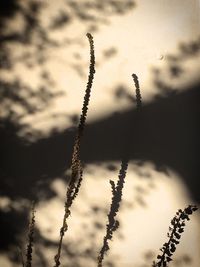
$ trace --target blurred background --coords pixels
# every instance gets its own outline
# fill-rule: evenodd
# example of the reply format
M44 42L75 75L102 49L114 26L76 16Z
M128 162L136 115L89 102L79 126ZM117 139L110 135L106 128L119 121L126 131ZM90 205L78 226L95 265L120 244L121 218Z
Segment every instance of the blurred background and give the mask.
M114 235L110 250L105 260L105 266L142 267L150 266L167 238L168 227L177 210L191 204L200 204L199 160L199 121L200 107L199 103L200 69L200 3L196 0L175 0L170 3L166 0L75 0L1 0L0 6L0 177L0 267L21 266L20 251L25 252L30 208L32 199L36 201L36 229L33 256L33 266L44 267L53 266L64 209L65 194L70 173L69 169L73 144L87 80L89 61L89 46L86 33L90 32L94 36L96 63L96 70L86 127L81 149L81 158L84 163L84 178L80 193L74 203L61 259L62 266L95 266L98 253L101 247L107 220L107 215L111 201L110 178L116 182L122 156L129 150L130 159L119 216L120 227ZM198 210L187 225L170 266L175 267L191 266L196 267L200 265L200 214ZM142 109L140 115L136 112L135 90L131 74L138 74L142 96Z

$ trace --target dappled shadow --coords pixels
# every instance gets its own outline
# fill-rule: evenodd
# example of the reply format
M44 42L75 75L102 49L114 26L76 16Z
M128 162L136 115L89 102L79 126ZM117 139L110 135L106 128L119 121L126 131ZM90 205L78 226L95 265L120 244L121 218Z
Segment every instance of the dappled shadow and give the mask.
M81 151L81 157L85 163L94 163L121 160L122 156L128 154L130 159L142 162L149 161L154 163L158 171L166 171L166 166L178 173L186 184L191 195L195 201L200 202L199 193L198 167L199 139L198 116L200 111L199 100L199 83L186 88L183 92L177 92L161 79L160 73L155 72L155 84L160 90L158 97L144 105L140 114L134 109L119 113L115 113L101 120L89 124L86 128ZM12 103L19 104L24 110L23 115L37 112L38 108L29 100L35 97L41 109L45 108L56 95L52 93L45 87L39 89L36 94L29 88L24 86L17 80L11 83L7 83L2 80L0 85L3 89L0 94L6 102L1 102L5 107L7 114L1 122L0 135L1 157L0 164L0 196L9 197L12 201L17 201L22 198L30 200L35 198L36 201L47 200L55 196L55 192L50 188L51 181L57 177L68 180L65 174L66 170L70 166L72 150L75 134L75 130L67 130L60 132L55 129L50 136L38 138L38 142L28 142L17 135L22 126L17 123L21 117L17 117L11 105L6 106L10 99ZM44 31L38 28L38 24L35 20L39 7L32 6L28 13L23 15L27 18L27 26L22 33L1 34L1 45L10 42L19 42L28 44L32 37L33 27L37 28L42 41L38 46L35 54L40 54L37 63L41 65L45 58L41 56L46 45L58 46L55 41L51 41ZM16 244L15 236L24 230L27 213L17 214L13 209L6 212L1 209L0 216L3 223L2 232L3 240L0 249L7 250L11 244ZM57 16L50 26L52 30L71 22L71 18L66 14L61 12L59 18ZM4 54L0 54L5 58L1 62L2 68L11 69L14 63L7 47L3 47ZM182 57L177 63L170 65L170 75L180 78L182 73L181 64ZM78 7L71 0L73 10L81 20L94 20L90 15L79 14L85 10ZM126 88L118 87L116 91L116 98L124 97L134 102L134 98L126 92ZM77 254L68 248L63 249L71 260L73 266L78 266ZM10 1L13 11L5 12L4 17L11 16L21 8L14 1ZM190 50L183 48L183 56L197 53L197 45L192 45ZM83 257L94 257L95 253L95 249L82 252ZM43 247L55 247L58 243L51 243L47 240ZM138 201L143 206L141 195L145 193L138 188L139 196ZM115 171L115 165L108 164L107 168L111 171ZM48 73L44 71L41 76L48 81ZM94 228L100 228L103 226L98 222L94 222ZM71 116L72 122L77 123L77 116ZM42 256L39 250L35 252L42 261ZM18 224L13 227L12 222L17 220ZM106 54L107 58L112 55L113 51ZM19 60L27 60L27 54ZM48 265L43 258L43 266ZM121 9L116 9L117 12L122 13ZM104 13L105 3L104 8L99 7ZM26 97L22 96L25 90ZM31 26L32 32L28 33ZM95 209L91 212L96 213Z
M101 2L97 1L89 1L79 2L75 1L71 0L73 1L67 1L67 5L69 5L72 11L80 20L85 21L90 21L108 23L109 21L109 16L115 14L122 15L124 14L132 8L135 7L135 2L130 0L120 1L110 1L102 0Z
M55 127L48 138L41 138L39 130L32 133L30 125L23 120L26 116L35 115L47 109L57 97L61 96L63 92L54 90L55 84L46 65L51 58L50 50L58 49L62 47L66 48L71 45L80 43L80 38L74 38L67 33L60 41L52 35L66 28L76 20L85 23L86 31L97 31L101 25L108 24L112 15L123 15L134 6L134 1L117 2L113 1L102 1L98 4L90 4L90 1L79 2L73 1L63 1L66 8L62 8L49 17L47 25L41 20L48 15L50 2L30 0L26 2L22 1L9 0L0 3L0 69L5 76L1 75L0 80L0 102L2 113L0 120L0 144L1 148L0 171L0 194L2 201L12 201L8 206L0 208L1 236L0 250L5 251L12 262L20 262L17 246L19 245L21 236L25 236L27 225L28 212L27 203L33 199L37 202L53 198L56 194L50 186L51 182L56 176L68 180L68 176L64 173L70 164L72 148L74 137L74 131L58 132ZM79 266L79 259L89 257L96 260L95 247L80 251L78 256L72 245L64 246L64 252L70 260L69 266ZM40 247L35 249L36 257L35 265L47 266L48 264L40 248L44 247L55 248L58 244L45 239L36 228L36 243L40 242ZM36 68L39 73L40 85L29 85L24 81L26 77L26 70L34 72ZM108 59L116 54L115 47L104 51L104 57ZM79 75L83 75L82 66L75 64L69 64ZM13 204L21 201L27 204L19 210ZM102 224L94 220L93 229L102 229ZM14 74L15 70L23 65L21 75ZM31 136L37 136L38 142L30 142ZM77 122L77 115L73 115L71 119L73 124ZM25 129L27 138L20 137L20 133ZM75 53L74 58L79 58L79 54ZM52 115L52 119L58 119L56 115ZM91 239L96 237L91 233ZM5 78L8 73L9 79Z
M130 150L130 155L131 159L140 159L146 161L153 161L159 170L164 166L168 166L177 172L185 181L194 199L200 201L199 196L198 187L199 183L198 176L198 155L199 147L198 134L199 94L199 84L187 91L173 95L170 97L156 100L149 104L143 106L141 113L139 128L135 128L138 119L135 112L131 110L125 113L113 115L93 125L87 127L83 147L84 153L83 158L88 161L115 160L119 160L121 154L124 148L124 145L128 139ZM129 134L126 129L131 127L132 131L131 138L126 138Z
M48 31L41 25L39 17L40 16L40 12L44 5L42 2L34 1L30 1L26 4L19 3L18 1L11 1L4 2L0 5L4 7L1 12L0 23L1 34L0 35L0 46L1 50L0 59L2 69L12 68L17 62L26 61L30 58L35 59L35 64L43 64L46 60L45 56L44 51L47 47L53 47L58 46L57 42L49 37ZM22 53L21 57L16 59L13 55L13 50L8 46L12 44L21 44L22 47L27 47L34 44L35 51L32 55L28 53ZM18 27L13 27L8 23L15 21L15 26L18 25Z
M80 222L85 238L81 235L77 235L74 240L70 239L71 240L67 239L62 248L62 262L67 263L67 266L73 267L74 266L83 266L83 263L89 259L90 262L96 263L96 257L98 249L96 242L99 236L99 231L103 229L105 226L100 219L106 216L107 209L93 206L91 209L91 216L93 213L97 216L92 220L90 225L84 222ZM27 207L20 211L12 210L8 215L4 212L0 213L0 217L2 221L0 233L1 233L1 251L6 252L7 257L14 263L21 265L21 259L19 251L25 254L26 248L28 229L28 224L26 221L26 217L28 217L28 209ZM43 267L50 266L53 261L53 255L50 259L48 256L48 252L54 253L58 246L58 242L49 238L49 234L51 236L51 229L42 232L36 226L34 233L34 243L33 266L41 266ZM84 218L88 217L88 214L80 214ZM11 231L7 234L7 228ZM51 213L56 210L51 209ZM69 227L71 231L73 225ZM104 264L107 266L109 261ZM36 223L37 221L37 213L36 215ZM14 224L13 222L18 222ZM19 223L22 222L22 225ZM48 251L46 254L45 251Z
M199 134L198 124L199 104L199 83L186 91L169 96L157 99L148 104L144 105L139 118L136 110L130 110L123 113L115 114L100 121L87 125L83 139L82 149L81 157L85 163L91 163L115 160L120 160L124 152L124 148L129 148L129 153L130 159L153 162L159 171L166 166L172 169L180 175L187 186L192 198L199 203L199 185L198 170L199 162L198 158L199 148L199 142L198 138ZM47 194L42 197L50 198L54 195L50 188L50 181L56 177L63 177L65 180L64 172L70 165L73 141L75 132L69 131L58 133L34 143L26 145L13 135L7 135L4 128L1 134L2 150L3 159L1 159L1 195L8 196L12 199L16 200L21 197L28 198L37 198L37 193L41 190L40 186L35 189L41 180L44 185L44 190ZM112 165L107 167L113 169Z
M0 100L1 105L1 109L3 114L1 120L0 119L1 126L6 128L6 122L14 123L18 124L18 127L21 128L25 127L27 125L20 125L19 121L27 115L32 115L42 111L46 109L53 101L56 97L64 95L61 91L55 92L47 87L47 85L42 85L36 90L28 85L24 85L19 79L9 82L4 81L0 79L0 87L1 89L0 94L1 102Z
M56 13L52 15L52 8L51 4L47 2L31 0L23 3L13 0L3 1L0 5L0 69L11 69L18 62L26 64L27 67L31 68L35 65L42 65L47 62L49 56L46 52L51 48L57 48L63 46L67 46L79 42L76 38L74 39L68 34L67 36L63 36L62 40L59 40L52 35L55 31L60 30L64 27L69 26L74 21L81 21L85 23L86 31L95 32L101 25L109 22L112 15L123 15L136 6L133 0L119 1L106 1L96 2L86 1L82 2L72 1L64 1L54 8ZM15 44L25 48L20 57L13 56L13 51L10 46ZM48 16L48 12L51 14L47 24L42 22L42 16ZM30 50L30 46L34 46L32 50Z
M15 0L4 1L0 5L0 68L3 74L0 77L0 102L2 114L1 117L1 126L8 129L2 125L14 124L20 134L24 132L28 133L27 136L32 134L30 124L25 124L23 119L28 115L41 114L41 111L47 110L50 105L59 97L64 94L61 90L57 91L56 84L46 64L51 60L51 52L62 47L67 48L72 45L76 44L83 45L82 41L78 38L74 38L69 30L71 23L75 21L79 22L82 20L85 25L86 31L92 26L86 22L90 21L97 26L102 25L104 20L109 21L113 15L121 16L125 14L135 7L134 1L127 0L122 2L108 1L103 1L99 3L88 1L81 2L73 1L61 1L61 3L53 8L49 2L31 0L23 3ZM80 63L80 55L78 51L72 52L74 59L72 64L68 63L68 67L73 68L82 78L85 74L83 70L83 64ZM36 76L39 80L36 86L29 81L25 76L38 71L41 72ZM104 55L106 59L113 56L118 51L112 46L110 49L104 51ZM63 36L60 40L54 33L62 30ZM52 116L55 120L58 116L62 117L64 114L54 114ZM22 73L16 75L15 70L22 68ZM48 18L46 24L43 20L43 16ZM35 135L40 135L40 133L35 131ZM30 79L36 79L33 75ZM29 74L25 73L29 69Z
M192 259L190 255L186 254L182 254L182 255L174 257L172 264L174 265L170 264L174 267L178 267L189 266L191 265L193 260ZM148 250L150 251L146 251L143 255L143 263L136 266L137 267L149 267L152 262L156 259L156 252L154 251Z
M28 216L27 210L20 211L13 208L9 208L8 210L0 210L0 217L1 225L0 229L1 243L1 249L5 250L6 251L10 249L12 247L16 246L15 250L16 248L17 250L17 244L19 247L19 236L23 234L23 230L26 226L27 214ZM15 222L21 222L19 223L13 223Z

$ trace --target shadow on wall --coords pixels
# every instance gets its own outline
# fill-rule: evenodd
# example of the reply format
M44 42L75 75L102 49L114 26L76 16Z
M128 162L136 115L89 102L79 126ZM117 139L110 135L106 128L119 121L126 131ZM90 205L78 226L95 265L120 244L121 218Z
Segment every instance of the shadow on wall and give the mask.
M77 43L77 39L73 40L67 31L67 36L63 35L62 41L52 37L52 33L69 26L72 21L78 21L85 24L86 30L85 32L93 32L98 30L101 25L109 24L111 16L115 15L122 16L135 7L135 2L131 0L117 1L105 0L95 2L87 1L82 2L74 1L60 1L61 5L57 4L54 9L54 13L53 16L50 3L46 2L31 0L23 3L15 0L8 0L0 2L0 69L12 69L17 62L23 63L28 68L32 68L37 65L43 66L48 59L48 55L46 52L49 48L64 47L71 44ZM13 57L13 51L7 45L10 44L18 44L25 48L32 46L34 47L34 51L28 52L24 51L20 57L16 58ZM48 16L48 12L50 12L49 20L46 26L41 23L41 17ZM9 25L10 22L14 22L15 26L19 24L21 20L23 22L21 26L16 28ZM15 21L18 17L19 21Z
M17 136L17 133L27 125L21 124L21 119L25 116L31 114L35 114L47 108L60 93L56 93L52 90L55 84L45 66L45 63L49 60L48 49L54 49L64 46L65 48L80 41L68 38L68 33L62 41L53 38L51 34L59 30L63 29L67 30L72 21L76 20L85 23L86 31L96 32L101 25L108 24L112 15L123 15L135 6L133 0L117 1L103 0L99 3L88 1L81 2L71 1L63 1L64 6L50 17L48 25L43 25L40 19L46 11L48 15L49 2L33 0L27 1L8 0L0 2L0 69L12 73L18 63L27 69L33 70L39 67L41 76L41 87L36 90L23 83L23 81L13 76L11 81L6 81L0 76L0 104L5 116L0 118L0 145L1 149L0 170L0 196L6 200L8 196L14 204L24 200L36 199L38 201L45 199L49 199L56 194L49 188L50 180L54 179L57 175L62 176L69 164L73 141L74 133L64 132L60 134L55 133L48 138L33 144L29 144ZM0 233L1 239L0 250L5 252L13 262L19 262L16 249L19 242L18 236L24 236L25 229L27 226L27 204L18 211L11 203L5 210L1 205L0 212ZM64 247L65 253L71 260L73 266L79 266L75 253L70 246ZM58 245L41 238L39 231L37 234L37 240L45 246L54 247ZM39 256L42 266L48 266L40 250L36 248L36 252ZM86 257L94 258L94 251L89 250L84 252ZM15 106L24 111L19 116L15 111ZM19 47L20 54L15 55L15 46ZM75 70L77 66L72 66ZM35 100L36 105L31 100ZM109 52L106 56L110 56Z
M86 1L79 3L75 1L63 1L63 7L57 14L50 17L49 22L46 26L41 23L41 14L49 11L49 3L45 3L41 1L30 0L26 4L15 0L9 0L0 2L0 69L5 70L11 73L19 62L27 68L41 67L41 86L36 90L26 84L18 78L8 81L0 77L0 105L4 115L0 120L0 133L3 152L1 174L3 181L1 189L2 194L10 197L14 199L19 196L30 198L34 197L30 193L31 190L24 190L22 184L26 187L33 188L36 180L40 180L43 177L48 176L53 177L54 175L61 174L66 167L66 158L69 153L65 153L57 150L57 146L58 134L49 142L53 145L55 137L55 145L52 154L57 154L62 153L59 157L60 163L54 159L54 155L46 155L46 160L49 170L53 159L54 163L50 172L46 169L47 167L39 156L37 161L35 157L40 150L42 154L48 152L44 152L44 148L40 147L40 143L28 146L25 141L17 137L17 133L28 126L21 123L22 119L27 115L38 113L50 106L56 97L60 96L63 92L53 92L54 82L51 78L50 74L43 65L48 60L48 56L45 51L51 48L66 46L77 41L67 39L63 43L51 37L49 33L70 25L72 20L87 21L99 26L105 23L109 23L109 17L112 15L123 15L135 6L134 1L127 0L122 2L108 1L101 1L101 3ZM16 57L13 53L12 45L19 45L22 50L21 55ZM20 17L23 22L21 27L13 28L13 22L18 25L17 17ZM21 188L20 192L14 188L16 184ZM30 47L34 48L32 52L28 51ZM16 110L22 110L19 115ZM7 167L8 161L10 166L8 171ZM90 26L90 24L86 24L86 28ZM63 133L64 139L67 133ZM24 157L25 162L21 162ZM71 140L69 147L72 146ZM70 134L70 140L73 139ZM61 143L63 142L61 137Z
M199 140L198 115L200 111L199 100L199 89L200 83L195 86L181 93L174 93L166 98L157 99L148 104L143 106L141 113L138 115L134 109L120 114L116 114L95 123L87 125L83 141L81 158L87 163L115 160L120 160L123 154L126 153L125 149L129 148L129 154L131 158L141 162L152 161L159 171L164 171L165 167L169 167L179 173L188 188L191 195L195 201L200 202L199 193L199 180L198 175L199 159L198 155L199 151ZM40 191L43 190L43 198L51 198L54 194L49 187L50 181L56 177L60 176L64 178L64 171L70 164L70 158L75 133L67 131L61 134L56 134L33 144L25 145L13 134L15 129L11 129L10 134L7 132L9 125L4 125L0 136L3 159L1 159L1 178L0 182L1 196L8 196L15 201L23 197L28 199L37 198L37 183L40 183ZM11 221L10 217L14 216L16 220L25 221L26 214L22 214L22 218L11 210L7 213L1 210L1 235L6 241L1 243L1 249L6 249L10 243L15 243L14 237L16 232L22 231L23 225L15 229L12 222L8 232L13 235L13 239L5 234ZM41 195L41 191L37 201Z
M158 72L155 72L155 85L159 87L163 96L156 98L150 103L144 105L140 114L134 109L121 113L117 113L94 123L87 125L82 145L81 156L85 163L120 160L125 153L129 153L131 159L140 161L142 165L144 161L152 161L158 169L162 171L169 167L176 171L181 176L194 200L200 203L198 170L199 162L199 137L198 118L200 110L199 101L199 83L178 93L162 82ZM0 195L11 198L14 202L22 198L32 200L41 201L41 194L44 199L50 199L55 194L49 186L51 181L56 177L62 177L66 179L64 172L70 165L71 155L75 132L67 130L61 133L55 132L51 135L34 143L27 143L16 135L20 128L14 115L11 111L0 123L0 145L1 149L0 172ZM10 245L16 243L16 235L23 231L26 224L27 212L17 213L12 209L8 211L0 210L1 229L0 227L1 245L0 250L7 251ZM1 94L5 100L8 96L13 102L19 101L21 105L25 106L26 113L34 112L34 106L30 106L25 100L20 98L21 85L16 83L8 85L1 81ZM4 49L4 57L2 68L11 68L13 63L10 52L3 46L7 42L29 42L32 37L29 33L24 41L24 31L20 36L14 33L10 35L1 35L1 45ZM183 46L182 56L193 56L199 52L199 42ZM171 71L172 75L180 75L180 67L176 59L172 59ZM48 96L46 89L36 96L43 101L43 96L50 101L55 95ZM8 1L15 12L20 8L15 1ZM44 32L39 30L43 36L41 40L48 43L49 39ZM6 10L0 16L12 16L13 12ZM28 20L30 28L37 15L33 15L33 22L31 16ZM44 240L44 246L54 246L57 244L51 244ZM69 248L65 248L69 255L75 257ZM32 6L31 10L35 14L37 8ZM12 91L13 87L18 88L18 93ZM67 24L70 20L66 18L62 18ZM117 97L122 97L120 92ZM17 220L18 224L12 223Z
M88 163L105 161L120 160L124 154L129 153L131 159L146 161L151 161L160 169L166 166L171 168L177 172L185 181L189 189L194 200L199 202L198 185L198 173L197 175L199 142L198 137L199 130L198 125L199 104L199 82L181 91L177 91L168 85L160 70L153 70L154 84L159 90L157 96L149 103L145 104L139 114L135 109L130 110L123 113L117 113L113 114L108 117L90 124L86 128L81 151L84 162ZM30 199L35 197L35 189L38 183L44 185L43 197L52 197L53 192L47 190L49 181L58 175L63 177L64 171L70 166L71 155L75 131L69 130L60 133L55 129L49 137L41 139L34 143L29 143L19 138L16 134L23 125L19 125L15 113L11 110L6 118L1 120L0 137L2 155L1 164L1 195L8 196L14 200L21 196ZM187 44L181 44L179 53L175 55L168 55L168 74L171 79L178 78L180 80L186 70L183 63L186 59L198 56L200 51L200 38ZM12 84L8 84L1 82L2 89L1 93L2 97L1 103L2 107L9 97L13 103L19 102L25 109L27 114L37 112L37 108L21 96L21 91L25 90L30 93L28 99L34 97L33 93L30 88L23 88L19 81ZM37 103L41 103L45 109L44 103L48 104L56 96L44 88L38 91L36 95ZM130 101L134 101L134 97L126 94L125 88L116 88L116 98L127 97ZM9 106L5 106L5 110L9 110Z
M198 127L199 101L199 83L185 92L178 93L172 92L172 95L165 98L156 99L151 103L143 106L142 110L139 117L135 109L123 113L115 114L87 126L83 140L82 149L82 157L85 163L119 160L123 154L127 152L125 148L129 147L131 159L149 161L153 161L158 168L167 166L173 169L179 173L185 181L191 191L192 195L195 200L199 201L198 186L198 150L199 144L198 135L199 131ZM14 134L17 130L14 125L4 121L0 134L2 156L1 163L2 176L1 183L1 194L11 197L13 199L22 196L29 198L34 196L30 193L36 182L46 178L51 179L57 176L61 176L70 165L71 154L75 132L71 131L66 131L62 133L56 133L48 138L42 139L35 143L25 144Z
M173 93L167 97L156 99L143 107L139 117L136 110L130 110L120 114L114 114L100 121L87 125L83 140L81 157L85 163L100 162L114 160L120 160L123 154L128 152L131 159L138 160L141 162L150 161L154 163L158 170L163 171L165 167L169 167L177 172L182 178L194 200L200 203L199 192L199 182L198 173L199 159L198 155L199 151L199 140L198 115L200 111L199 100L199 88L200 84L197 85L183 92L177 93ZM45 198L51 198L54 194L49 187L50 181L56 177L64 177L64 172L70 164L73 143L75 132L69 131L58 133L32 144L26 145L19 139L14 134L16 130L14 126L5 122L0 134L2 158L1 161L1 180L0 184L1 196L8 196L13 200L17 200L21 198L31 199L35 198L39 201L41 195ZM5 230L2 225L1 229L5 234Z

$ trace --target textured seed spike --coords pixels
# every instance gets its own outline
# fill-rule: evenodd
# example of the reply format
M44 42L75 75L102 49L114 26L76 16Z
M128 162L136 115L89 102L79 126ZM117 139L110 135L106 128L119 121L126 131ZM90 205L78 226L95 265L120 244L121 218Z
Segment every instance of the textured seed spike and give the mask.
M26 260L25 267L31 267L32 265L32 260L33 244L34 240L33 238L34 234L35 222L35 204L36 203L32 202L31 211L31 216L29 224L28 241L26 253Z
M138 110L141 108L142 104L142 99L140 91L139 81L137 75L133 73L132 76L135 86L136 90L136 105Z
M172 259L171 257L176 250L176 247L179 243L179 241L181 237L181 233L184 232L185 220L189 220L189 215L191 215L194 208L194 211L198 209L196 208L198 207L190 205L183 210L178 209L178 215L177 212L175 216L171 221L171 225L173 226L169 228L168 238L169 238L168 242L164 244L161 250L162 251L162 255L158 255L157 259L159 260L156 264L154 261L153 266L156 267L162 267L167 266L167 265Z
M59 242L56 256L54 258L55 263L54 267L57 267L61 265L60 259L62 247L63 239L66 232L68 228L67 220L71 213L70 210L74 200L78 194L81 185L82 179L82 173L83 173L80 161L80 151L81 139L85 126L89 102L90 98L91 90L93 82L95 70L95 66L94 43L93 38L90 33L86 33L88 38L90 46L90 62L88 79L86 87L85 93L82 110L80 117L79 123L76 136L72 155L71 172L71 176L69 184L67 189L65 205L65 211L62 225L60 231L60 238Z
M128 162L129 161L125 160L121 162L121 167L119 172L117 185L112 181L110 181L112 192L112 202L110 207L110 211L108 215L108 222L106 228L106 233L103 240L103 244L98 256L98 263L97 261L98 267L102 267L103 261L106 253L109 249L108 241L112 239L113 235L113 232L116 231L119 226L119 223L115 218L119 209L122 196L122 191L125 180L126 174L128 167Z
M72 175L70 183L70 186L73 187L73 185L78 175L78 169L80 153L80 147L81 137L82 137L85 126L85 122L86 120L89 103L92 86L94 77L95 69L95 60L94 47L94 43L92 35L89 33L85 34L88 38L90 46L90 62L88 80L86 88L85 93L82 110L80 117L77 134L75 140L75 141L72 158L72 163L71 167L72 171Z

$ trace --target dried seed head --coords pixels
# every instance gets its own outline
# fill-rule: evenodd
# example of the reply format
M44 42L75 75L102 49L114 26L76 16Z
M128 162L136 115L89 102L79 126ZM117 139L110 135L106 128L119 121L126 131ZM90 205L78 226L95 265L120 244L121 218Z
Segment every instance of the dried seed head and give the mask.
M171 260L172 262L172 257L174 252L176 251L176 247L179 243L180 241L181 235L184 231L185 224L185 220L190 220L189 216L192 215L193 212L197 210L197 207L193 205L190 205L183 210L179 209L176 213L175 217L171 220L171 226L169 227L169 231L167 235L169 239L167 243L164 243L162 249L161 247L162 254L157 256L158 261L157 263L153 262L153 267L166 267Z

